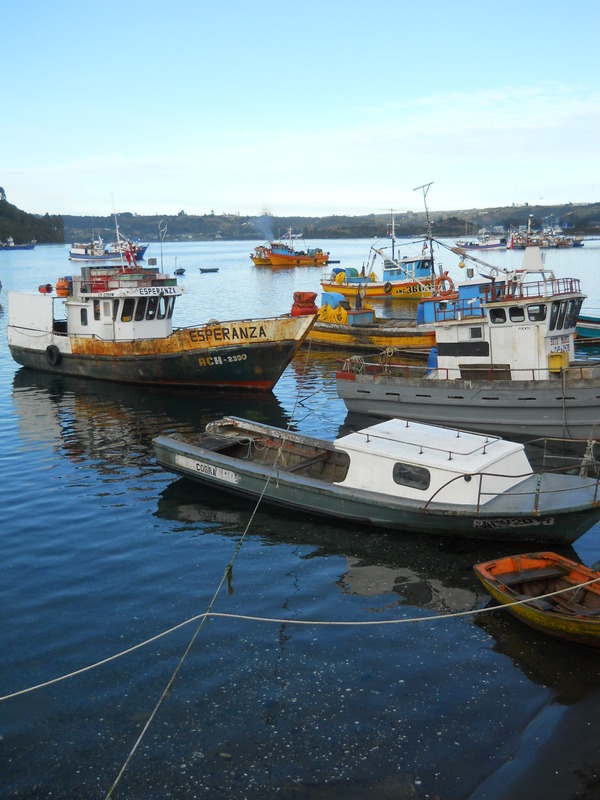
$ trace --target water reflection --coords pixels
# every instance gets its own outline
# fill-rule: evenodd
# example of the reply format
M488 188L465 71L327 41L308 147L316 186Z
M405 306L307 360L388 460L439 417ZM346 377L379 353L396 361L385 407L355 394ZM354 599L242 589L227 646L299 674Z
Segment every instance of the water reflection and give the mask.
M380 612L399 606L427 609L436 613L453 613L477 608L486 604L489 597L473 573L473 564L500 556L522 552L523 546L461 540L393 531L386 532L361 525L339 524L306 513L264 505L254 516L246 537L268 546L285 545L302 548L299 558L304 561L337 557L344 559L346 566L340 569L335 584L342 594L373 599L372 611ZM255 509L254 501L178 478L163 489L159 496L155 516L188 529L197 526L196 534L209 533L237 538L244 532ZM569 558L577 558L571 547L561 548L561 553ZM378 598L385 598L380 606L374 601Z
M14 376L12 398L17 417L21 446L32 447L43 443L50 444L72 460L94 460L99 470L116 463L127 466L140 465L153 459L152 438L162 433L175 431L187 433L204 428L208 422L225 414L232 414L285 427L289 420L281 405L272 393L199 393L182 390L145 388L55 375L21 368Z
M502 611L496 611L475 617L475 624L494 640L493 650L509 658L512 662L532 683L553 689L555 702L565 705L570 705L581 701L591 692L597 689L600 668L596 651L556 640L530 628L509 614Z

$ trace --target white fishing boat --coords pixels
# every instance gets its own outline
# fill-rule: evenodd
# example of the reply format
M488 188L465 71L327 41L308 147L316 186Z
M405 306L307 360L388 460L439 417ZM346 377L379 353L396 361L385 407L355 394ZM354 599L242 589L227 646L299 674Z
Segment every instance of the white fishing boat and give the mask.
M152 267L140 267L131 255L125 265L82 266L80 276L59 278L55 284L40 285L38 293L9 292L8 344L14 360L29 368L66 375L139 384L220 389L224 388L270 390L279 379L313 324L314 317L283 315L278 317L224 321L213 320L190 327L174 328L173 323L174 303L184 291L175 277Z
M545 269L538 248L526 248L521 269L505 273L488 265L482 279L465 281L452 296L422 301L419 318L434 325L436 343L426 367L393 363L366 363L358 358L348 360L336 375L337 389L349 411L384 418L399 416L422 421L456 425L473 430L512 436L550 436L586 439L591 436L600 436L600 361L575 361L574 343L577 320L584 298L578 279L555 277L554 273ZM470 258L481 267L483 262ZM466 252L456 249L465 258Z
M347 522L380 526L399 534L408 531L466 537L565 543L576 540L600 518L598 477L552 471L534 473L523 445L499 438L397 419L387 420L329 442L232 416L209 423L204 432L196 435L175 434L158 436L152 441L158 463L170 471L195 481L233 494L262 499L266 502Z

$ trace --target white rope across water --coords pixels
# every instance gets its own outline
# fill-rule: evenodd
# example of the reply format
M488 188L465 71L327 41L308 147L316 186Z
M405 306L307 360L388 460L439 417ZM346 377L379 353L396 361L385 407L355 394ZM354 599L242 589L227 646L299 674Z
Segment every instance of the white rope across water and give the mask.
M44 688L98 668L110 662L126 656L155 642L188 625L198 621L202 623L211 618L219 618L280 625L294 625L320 627L370 627L434 622L440 620L474 616L508 609L515 606L526 605L531 602L552 597L569 591L573 591L600 581L599 577L583 583L576 584L548 593L497 605L463 611L397 619L375 620L304 620L296 618L274 617L211 611L207 611L187 619L168 629L133 646L106 658L72 672L0 697L1 702ZM227 570L219 586L219 590L227 575Z

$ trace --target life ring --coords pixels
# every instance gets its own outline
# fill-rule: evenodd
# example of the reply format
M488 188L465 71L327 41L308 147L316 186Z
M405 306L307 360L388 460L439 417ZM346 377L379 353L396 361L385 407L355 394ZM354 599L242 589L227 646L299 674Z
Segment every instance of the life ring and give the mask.
M436 279L435 284L436 293L442 297L446 297L450 295L454 290L454 285L451 277L447 275L443 275ZM445 289L440 288L446 283L449 288Z
M389 294L392 290L392 285L390 282L386 282L384 285L383 290L385 294Z
M46 357L49 365L54 367L60 363L61 359L61 353L56 345L49 345L46 349Z

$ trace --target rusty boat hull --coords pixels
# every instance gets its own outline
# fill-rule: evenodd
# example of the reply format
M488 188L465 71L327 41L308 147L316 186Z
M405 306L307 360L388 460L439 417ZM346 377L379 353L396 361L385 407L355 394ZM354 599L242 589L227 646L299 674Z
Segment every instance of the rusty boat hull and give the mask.
M271 390L276 383L310 330L314 318L285 316L268 319L227 322L177 329L167 338L109 341L54 333L32 346L12 341L9 346L13 359L25 367L63 375L148 385L167 385L198 388Z

